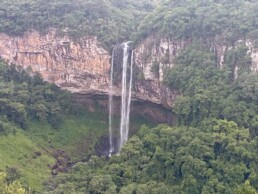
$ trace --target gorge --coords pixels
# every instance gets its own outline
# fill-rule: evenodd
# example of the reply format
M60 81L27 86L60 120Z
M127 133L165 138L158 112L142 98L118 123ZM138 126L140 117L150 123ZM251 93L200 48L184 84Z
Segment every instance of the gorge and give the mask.
M39 194L81 193L100 194L225 194L257 194L258 188L258 44L258 0L250 0L92 0L1 0L0 9L0 193Z
M86 109L95 112L97 102L104 112L109 113L109 132L110 136L109 141L109 152L112 153L118 152L128 137L129 125L130 105L134 118L143 117L152 121L171 124L174 119L171 109L174 97L178 94L161 83L160 79L153 76L150 68L145 66L141 52L136 48L134 55L132 51L132 43L128 43L130 52L127 57L130 64L136 63L135 72L130 68L123 68L127 60L126 57L122 57L125 53L123 44L118 44L114 49L112 55L102 48L96 37L82 37L79 42L75 42L69 36L59 37L53 30L45 35L41 35L35 31L27 32L21 37L12 37L5 34L0 34L0 54L1 58L10 64L14 63L32 74L39 73L45 81L54 83L58 86L73 93L74 100ZM117 117L121 117L120 126L113 126L112 121L112 115ZM125 91L129 89L127 94L121 95L121 91ZM132 130L131 135L136 132ZM136 62L141 63L140 67ZM117 135L119 130L120 135ZM134 77L135 79L128 79Z
M63 36L58 36L53 28L47 34L43 35L35 31L30 31L19 37L15 37L2 33L0 35L0 57L9 63L14 63L27 70L33 72L37 72L41 74L44 80L54 83L60 87L69 91L75 94L75 100L90 110L94 110L93 102L95 98L107 113L109 112L108 103L108 98L110 91L110 86L112 79L109 74L113 66L114 76L120 78L118 73L123 71L119 64L122 55L121 50L115 53L111 54L103 48L97 38L92 36L83 36L79 41L75 41L67 35ZM163 123L170 123L174 121L169 110L173 107L175 97L180 94L163 83L165 73L175 65L175 60L179 53L185 49L192 42L186 41L180 41L169 38L164 38L158 39L153 34L134 46L134 54L135 70L133 74L134 78L132 85L132 107L133 114L154 118ZM226 53L233 48L231 45L224 45L219 43L210 43L210 50L215 53L216 65L219 69L224 67ZM246 39L245 44L252 59L251 69L256 72L258 61L258 50L254 45L253 41ZM121 95L121 83L114 81L112 89L113 97L117 101L117 106L113 107L116 115L119 115L120 110L118 102ZM137 102L153 103L144 108ZM235 46L244 42L240 40L235 43Z
M10 63L16 64L32 72L37 72L41 74L44 80L54 83L60 87L76 94L75 98L90 109L91 103L86 104L92 96L100 96L96 99L100 99L103 97L107 99L109 93L111 61L112 56L102 47L96 37L82 37L79 42L75 42L68 36L61 37L57 36L54 29L45 35L41 35L35 31L25 33L23 37L12 37L5 34L0 34L0 57ZM161 84L160 80L154 76L150 69L151 64L144 64L141 46L135 49L135 63L137 71L134 72L135 79L132 86L132 99L137 105L136 101L144 101L153 103L158 105L162 105L166 109L171 109L176 92L171 90L163 84ZM113 92L113 96L120 97L121 84L114 83ZM114 75L116 76L118 72L122 72L118 64L114 66ZM120 50L115 56L114 64L120 60ZM108 105L107 101L104 109L108 112ZM83 100L82 96L85 96L85 101L81 102Z

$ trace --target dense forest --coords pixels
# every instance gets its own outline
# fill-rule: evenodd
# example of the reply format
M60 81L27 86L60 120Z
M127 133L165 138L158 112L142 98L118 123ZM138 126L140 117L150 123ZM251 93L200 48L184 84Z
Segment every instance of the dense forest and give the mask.
M117 43L127 40L141 41L145 37L151 34L158 34L162 37L170 36L176 39L203 39L207 41L213 40L232 43L241 38L252 38L256 39L258 35L257 28L257 10L258 4L256 0L239 0L235 1L219 0L211 0L205 1L199 0L195 1L189 0L178 1L172 0L156 0L158 1L142 0L137 1L131 0L125 0L121 1L117 0L55 0L51 1L33 0L3 0L0 5L0 31L12 35L20 35L29 30L36 30L42 33L46 33L49 29L53 28L57 29L60 35L67 34L77 39L82 36L89 35L93 35L98 37L106 48L110 49Z
M33 175L22 172L15 165L9 166L0 165L0 193L9 194L39 193L68 194L74 193L109 194L119 193L124 194L168 194L172 193L185 194L208 194L212 193L235 194L255 194L258 190L258 107L258 74L252 71L252 60L244 40L251 40L257 47L258 33L258 0L162 0L153 2L148 0L137 1L133 0L55 0L51 1L33 0L3 0L0 4L0 32L15 36L19 36L29 30L36 30L43 33L52 28L58 29L59 36L66 34L77 40L83 36L92 35L97 36L108 51L118 42L132 39L136 45L148 36L159 38L170 38L189 42L188 47L176 56L174 67L165 73L164 83L179 93L175 101L172 111L177 119L172 127L163 124L153 127L142 125L138 132L131 137L120 153L111 157L99 157L94 154L94 143L104 132L107 120L106 115L83 112L73 102L70 94L54 85L44 82L39 75L23 70L16 66L0 62L0 138L7 138L11 135L17 135L19 139L27 137L41 146L39 151L33 143L32 155L37 158L38 152L44 155L39 163L31 164L30 168L40 166L41 173L46 170L46 164L54 163L53 153L45 153L44 149L58 148L70 152L69 168L61 168L60 173L52 170L52 178L49 171L35 184ZM215 41L232 47L225 52L224 67L218 69L214 51L209 48ZM80 149L74 150L75 142L69 144L68 135L80 142L80 136L87 137L89 152L84 154ZM28 153L20 155L20 162L27 162ZM58 161L64 160L65 156L57 155ZM234 71L238 67L237 77Z
M20 134L21 130L25 132L29 130L29 126L33 121L38 122L47 122L53 129L57 129L62 122L62 112L67 114L71 113L73 107L70 96L68 92L63 91L53 84L45 83L38 74L29 74L20 68L14 65L9 66L1 60L0 65L0 101L1 105L0 118L0 131L1 141L7 142L7 145L3 146L1 142L1 151L0 155L1 167L7 162L7 166L5 166L6 172L0 172L0 193L24 193L26 189L21 188L21 184L15 180L21 176L21 175L16 166L10 166L13 161L9 162L12 156L5 157L5 153L3 150L6 146L8 151L12 151L12 143L8 143L9 142L4 140L11 135L16 135L20 138ZM30 149L26 141L21 141L24 139L19 139L24 146ZM20 151L14 149L14 155L19 154ZM23 157L27 158L26 153ZM23 160L20 157L19 160Z
M55 85L44 81L39 74L32 73L30 70L24 70L20 67L13 64L9 65L2 61L0 63L0 102L1 106L0 111L0 193L9 194L42 191L42 181L47 179L51 174L55 174L67 171L67 167L73 163L87 159L91 155L95 153L95 146L99 138L105 133L106 123L106 115L99 113L90 113L86 112L73 101L70 93L61 89ZM58 166L54 161L59 161ZM81 144L83 138L85 143Z
M93 157L85 164L78 164L70 170L70 174L59 176L48 182L48 193L72 193L76 191L78 193L138 193L142 194L149 193L237 193L256 193L255 189L252 185L257 186L257 157L256 153L257 143L257 139L251 139L248 129L238 127L236 123L232 121L214 119L204 123L199 128L187 127L170 127L162 125L154 128L150 128L143 126L137 134L131 138L129 142L124 146L121 153L109 159Z
M181 39L186 40L193 39L202 40L207 42L214 41L218 41L231 44L240 39L244 39L248 38L257 39L258 34L257 29L257 15L258 3L254 0L238 0L234 1L220 0L199 0L193 1L189 0L177 1L170 1L168 0L160 6L159 6L152 12L146 16L140 25L138 32L143 37L152 33L158 33L161 37L168 36L174 39Z
M5 134L12 132L15 132L15 127L13 127L11 123L15 124L21 128L26 129L28 120L30 119L39 120L46 120L53 125L57 127L60 121L60 112L68 112L71 104L70 98L70 94L59 89L56 85L47 83L43 81L39 74L32 75L32 76L25 72L25 70L19 69L15 65L7 66L4 62L0 62L0 77L1 83L0 87L1 93L0 91L1 100L0 98L1 108L1 129L0 133Z
M29 30L36 30L42 33L46 33L49 29L53 28L58 29L58 33L61 35L67 34L76 40L82 36L93 35L98 37L106 48L110 48L115 44L124 40L128 40L136 30L139 21L141 21L146 14L154 9L154 3L149 0L142 0L138 1L126 0L121 1L117 0L48 0L17 0L11 1L7 0L3 0L0 5L0 31L12 35L20 35Z
M85 164L79 164L73 167L68 175L59 175L47 183L48 192L59 193L65 191L83 193L194 193L256 193L257 186L257 163L258 158L256 153L257 143L257 74L244 71L235 81L229 68L221 70L216 67L209 53L196 46L192 46L177 57L177 65L168 74L166 78L167 83L173 88L181 91L183 95L177 98L173 110L177 117L177 123L175 127L170 127L163 125L153 128L143 126L139 132L131 138L128 144L124 146L120 154L109 159L93 157ZM238 57L247 70L250 63L250 57L244 52L237 52ZM230 66L230 59L227 64Z

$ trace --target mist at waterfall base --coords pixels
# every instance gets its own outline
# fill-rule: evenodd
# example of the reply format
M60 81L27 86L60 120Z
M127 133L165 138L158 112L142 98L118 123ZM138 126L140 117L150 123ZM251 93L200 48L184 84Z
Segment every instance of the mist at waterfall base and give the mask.
M131 96L132 92L133 70L133 52L130 48L130 42L125 42L118 47L114 47L112 54L112 59L110 75L110 81L109 104L109 146L110 144L109 151L109 156L116 153L119 153L122 147L128 139L129 130L130 114ZM120 121L120 125L119 129L115 127L113 125L113 99L114 73L115 55L118 48L123 48L122 57L122 61L119 61L119 66L120 64L122 68L121 87L121 106ZM117 135L118 129L119 131L119 136Z

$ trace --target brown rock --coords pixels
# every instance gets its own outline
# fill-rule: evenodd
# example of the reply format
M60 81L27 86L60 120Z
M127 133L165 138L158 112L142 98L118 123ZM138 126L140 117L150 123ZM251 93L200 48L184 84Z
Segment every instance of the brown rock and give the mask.
M110 58L109 53L99 46L96 37L84 37L77 43L73 41L68 37L56 37L54 31L51 31L47 34L43 36L34 31L32 32L28 32L22 37L11 37L5 34L0 34L0 56L10 63L14 63L19 65L26 69L30 67L34 72L39 72L42 76L44 80L52 82L72 92L82 92L94 90L102 90L101 87L106 87L108 83L107 77L110 66L109 60Z
M45 81L52 82L61 87L75 93L91 96L101 95L106 97L109 92L109 77L111 56L105 49L101 47L96 37L83 37L77 43L67 36L61 37L56 37L54 29L44 36L35 31L27 32L21 37L12 37L5 34L0 34L0 57L10 63L14 63L21 66L25 69L30 68L34 72L39 72ZM138 81L135 79L132 96L133 100L148 101L170 107L173 105L174 98L176 94L167 87L160 83L160 79L151 79L147 76L145 76L146 78ZM140 48L148 48L144 46L141 46L135 50L135 65L140 68L135 67L135 71L143 71L142 74L146 75L148 74L148 68L143 68L144 64L140 56L142 51L146 51L145 49L141 50ZM114 96L121 96L121 90L119 82L114 88Z

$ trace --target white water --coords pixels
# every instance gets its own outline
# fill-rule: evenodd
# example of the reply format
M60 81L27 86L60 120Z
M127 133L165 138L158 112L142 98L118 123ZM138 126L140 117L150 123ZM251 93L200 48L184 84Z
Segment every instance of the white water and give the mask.
M126 141L127 137L126 136L126 132L127 106L128 102L127 101L127 73L128 55L129 57L128 48L128 43L124 43L123 54L123 61L122 68L123 66L122 73L122 83L121 88L122 86L121 101L121 112L120 129L120 134L119 151L120 151L122 146Z
M133 74L133 51L132 53L130 63L130 74L129 83L128 85L127 74L128 65L129 51L129 42L125 42L127 43L123 43L123 55L122 68L121 99L121 109L120 130L120 139L118 143L118 152L119 152L128 139L129 127L130 116L131 94ZM110 82L109 103L109 140L110 146L109 155L111 156L113 152L114 154L115 149L114 146L114 138L112 122L113 118L112 119L113 107L113 81L115 49L116 47L113 49L112 56L112 63L110 75Z
M113 134L112 122L113 120L112 116L113 114L113 74L114 64L114 60L115 46L112 52L112 59L110 75L110 80L109 101L109 145L110 143L109 155L111 155L114 151Z
M131 55L130 70L130 79L129 88L128 92L129 90L127 105L126 126L126 131L125 138L126 136L125 141L129 140L128 139L129 127L130 116L130 112L131 98L131 96L132 83L133 73L133 63L134 55L133 50Z

